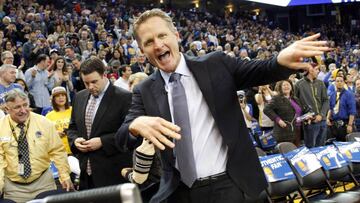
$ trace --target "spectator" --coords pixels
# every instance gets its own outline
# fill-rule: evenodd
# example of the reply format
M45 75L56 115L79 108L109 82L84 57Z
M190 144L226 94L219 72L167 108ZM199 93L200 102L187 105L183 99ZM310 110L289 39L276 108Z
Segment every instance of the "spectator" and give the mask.
M272 130L274 125L274 122L265 114L264 113L264 109L266 104L270 103L271 99L277 94L275 92L271 90L269 85L263 85L265 86L260 86L259 89L258 93L255 95L255 99L259 109L259 116L258 120L261 130L266 131Z
M71 114L72 108L69 103L68 94L65 88L63 87L54 87L52 91L51 100L53 110L46 114L46 118L53 122L54 122L57 134L61 139L65 149L68 155L71 155L72 153L69 146L68 137L66 131L69 125Z
M23 57L25 61L25 70L30 67L34 66L35 64L35 59L36 59L32 54L34 50L37 45L37 38L36 33L35 31L31 31L29 35L29 40L23 46Z
M316 65L313 69L309 71L307 75L296 83L295 88L295 97L299 98L300 102L312 110L315 113L314 118L311 122L303 123L304 134L304 138L305 146L309 148L313 147L322 146L325 144L327 132L326 120L326 116L329 109L329 101L325 85L323 81L317 79L319 72L319 65Z
M290 80L284 80L277 83L278 90L279 94L273 97L270 103L266 104L264 109L264 113L274 122L274 127L273 134L275 138L278 143L283 142L293 142L296 146L300 146L301 137L301 133L300 128L302 123L296 119L301 116L304 111L303 107L299 101L294 95L293 85Z
M83 82L81 77L80 76L80 67L82 62L82 58L81 56L77 54L75 58L72 61L73 66L73 70L71 75L71 79L73 84L73 88L75 93L80 91L86 88Z
M57 39L58 46L57 49L59 51L59 55L61 56L65 56L66 52L65 50L66 48L66 40L64 35L59 35Z
M252 123L253 119L252 114L252 106L246 102L245 92L241 90L236 92L238 93L237 94L241 109L242 112L244 117L244 120L249 131L249 133L252 132Z
M131 92L133 92L133 88L142 81L146 79L149 76L144 73L140 72L136 73L135 73L131 75L130 76L128 82L129 80L129 88Z
M15 83L19 84L24 92L28 97L29 101L29 106L32 111L33 109L37 107L36 106L35 101L33 95L29 93L29 90L27 85L25 81L26 80L20 79L22 78L17 78L15 81Z
M154 71L154 69L151 64L146 61L146 58L144 54L139 50L137 51L136 52L136 62L131 65L131 69L133 73L142 72L146 73L147 75L151 75Z
M338 74L335 79L336 90L337 91L330 95L330 110L327 115L327 123L330 127L331 131L331 135L337 139L335 140L341 141L345 141L346 135L354 131L354 121L356 113L356 107L354 95L348 90L344 89L345 84L344 77Z
M16 78L16 67L10 64L5 64L0 67L0 107L2 110L4 106L3 106L5 101L4 100L6 93L15 88L17 88L21 89L20 85L14 83Z
M125 64L126 65L122 65L120 69L120 75L119 79L115 81L114 85L118 87L120 87L124 89L129 91L129 81L128 83L129 78L132 73L131 67L130 66Z
M190 49L186 52L187 55L192 56L197 56L197 45L195 43L191 43L190 45Z
M355 97L356 109L357 113L355 117L355 122L356 130L359 131L360 131L360 78L358 78L360 77L356 78L354 84L355 82Z
M36 105L36 109L33 111L40 114L41 113L43 108L51 106L50 105L50 96L49 91L51 91L54 86L55 81L53 77L52 76L53 72L51 73L50 73L46 70L49 59L48 55L43 54L39 55L37 59L36 64L34 67L30 68L25 72L25 76L26 82L29 88L29 91L34 97Z
M56 58L51 68L54 72L52 75L52 80L54 80L54 87L61 86L65 88L66 90L70 92L73 91L73 85L70 77L71 77L65 65L65 60L63 57L59 57L57 58Z
M59 171L60 180L62 187L68 191L74 187L70 179L70 171L65 150L59 137L57 136L54 124L43 117L29 111L29 103L27 95L20 90L14 89L7 94L5 98L8 115L0 119L0 129L2 129L3 134L0 135L2 140L8 139L9 141L9 145L3 145L0 154L0 163L2 171L0 178L0 190L5 199L9 199L16 202L26 202L35 198L39 193L56 189L56 185L49 167L51 159L55 164ZM9 139L9 134L17 139Z
M13 54L9 51L5 51L1 53L1 60L3 64L8 64L13 65L14 58ZM21 60L21 64L20 65L16 70L16 78L18 78L25 79L24 74L22 71L23 68L25 64L24 60Z

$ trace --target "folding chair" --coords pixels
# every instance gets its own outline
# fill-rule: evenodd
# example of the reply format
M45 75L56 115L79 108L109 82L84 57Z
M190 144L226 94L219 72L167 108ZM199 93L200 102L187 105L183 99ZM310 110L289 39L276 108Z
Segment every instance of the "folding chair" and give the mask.
M292 167L293 171L297 178L300 185L303 190L307 190L309 191L306 195L307 197L312 196L314 195L313 190L320 190L320 194L321 193L325 192L326 187L330 190L330 193L334 193L334 189L333 188L330 184L322 168L320 168L307 175L303 177L299 174L296 168L291 164L290 160L288 160L289 165ZM296 149L297 149L295 145L293 143L287 142L281 142L283 143L279 143L276 147L279 152L283 154L287 153Z
M297 195L298 194L290 195L293 193L297 191L305 202L309 202L299 184L295 176L294 178L285 180L282 180L274 182L268 182L268 186L266 190L267 198L269 202L271 202L279 200L282 202L286 201L293 202ZM256 148L256 149L258 156L266 156L266 154L262 149L258 148ZM286 165L290 167L287 162L286 161ZM288 200L285 199L288 198Z
M354 133L350 133L346 135L346 141L360 141L360 132L352 132Z

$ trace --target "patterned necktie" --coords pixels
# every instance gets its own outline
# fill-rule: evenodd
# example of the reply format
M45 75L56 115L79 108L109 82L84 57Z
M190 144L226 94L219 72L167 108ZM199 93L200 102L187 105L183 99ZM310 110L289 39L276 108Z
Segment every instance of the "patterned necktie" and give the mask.
M31 172L31 167L29 155L29 151L28 142L26 137L25 130L24 131L25 125L23 124L18 124L17 127L20 128L20 134L18 140L18 146L19 164L23 164L23 174L21 174L22 177L26 179L30 176Z
M85 115L85 123L87 135L88 139L90 139L91 130L93 121L92 119L95 112L95 108L97 100L97 97L91 96L89 100L88 108L87 109ZM88 158L86 171L88 175L91 175L92 173L90 161Z
M93 120L92 119L95 112L95 108L97 100L97 98L92 96L91 97L89 100L88 108L86 109L85 118L85 123L87 135L88 138L90 138L91 131L92 125Z
M197 177L196 171L195 162L193 151L191 131L188 108L186 97L185 90L180 80L181 75L177 73L173 73L170 77L169 82L172 83L172 88L171 95L172 93L173 112L173 116L175 124L181 127L181 140L175 140L175 153L182 181L189 187L191 187Z

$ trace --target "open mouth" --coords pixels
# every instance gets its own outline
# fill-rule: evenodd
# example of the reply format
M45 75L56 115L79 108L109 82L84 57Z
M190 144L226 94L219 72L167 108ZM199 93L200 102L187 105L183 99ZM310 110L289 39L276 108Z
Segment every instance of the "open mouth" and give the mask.
M162 54L158 56L158 58L160 61L164 61L165 60L170 56L170 53L171 52L167 51Z

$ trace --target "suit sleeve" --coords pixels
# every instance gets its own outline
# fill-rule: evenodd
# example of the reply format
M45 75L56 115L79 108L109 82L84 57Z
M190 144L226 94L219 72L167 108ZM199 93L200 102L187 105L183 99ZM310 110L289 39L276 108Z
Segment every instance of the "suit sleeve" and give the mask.
M248 88L272 83L281 80L286 79L292 74L297 72L286 67L280 65L277 61L277 57L273 57L272 59L266 60L252 60L250 61L232 57L229 56L224 53L219 53L218 56L229 72L233 75L236 85L238 89L244 89Z
M122 125L117 132L115 136L116 142L117 147L122 151L127 151L135 149L137 145L139 145L141 141L141 139L130 134L129 130L129 126L133 120L140 116L146 115L141 96L140 90L138 86L135 86L134 91L133 89L132 102L131 107Z
M115 137L115 133L108 133L110 134L101 135L100 138L103 146L102 147L102 148L108 156L112 155L113 154L118 153L119 150L116 145ZM124 104L122 108L121 116L119 119L122 121L124 121L125 117L127 114L131 104L131 94L129 93L125 95L120 99L122 99L122 103Z

